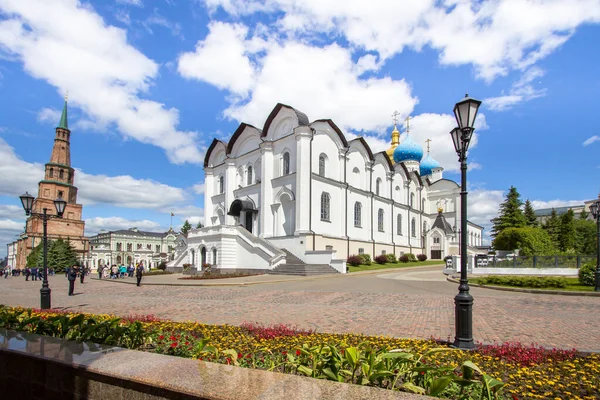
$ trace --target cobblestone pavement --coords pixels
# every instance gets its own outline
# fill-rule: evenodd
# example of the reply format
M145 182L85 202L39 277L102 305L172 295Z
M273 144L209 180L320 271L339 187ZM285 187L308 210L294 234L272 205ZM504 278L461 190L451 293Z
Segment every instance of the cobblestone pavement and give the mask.
M438 268L424 268L419 270L389 271L368 275L350 275L324 279L320 278L247 286L181 287L149 285L139 287L109 281L87 280L83 285L76 283L75 296L67 297L68 283L64 275L50 277L53 307L92 313L137 314L153 314L159 317L177 320L195 320L205 323L240 324L245 321L255 321L265 323L289 323L323 332L350 332L401 337L454 339L454 296L457 292L457 285L446 281ZM474 299L473 332L475 340L487 343L498 341L519 341L523 343L535 343L550 347L575 348L588 351L600 351L600 318L595 317L600 310L600 297L564 296L507 292L476 288L471 289ZM41 282L27 282L21 277L0 279L0 303L15 306L39 307L39 290Z

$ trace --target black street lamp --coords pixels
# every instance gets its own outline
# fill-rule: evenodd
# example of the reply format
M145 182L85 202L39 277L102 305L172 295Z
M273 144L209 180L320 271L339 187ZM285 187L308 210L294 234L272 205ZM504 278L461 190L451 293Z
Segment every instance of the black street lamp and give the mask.
M597 229L597 262L595 276L595 291L600 293L600 193L598 198L595 202L590 205L590 210L592 214L596 221Z
M475 348L472 332L472 315L473 299L469 292L467 273L467 195L467 152L473 133L475 120L481 101L470 98L468 94L454 106L454 113L458 126L450 132L461 167L461 226L459 231L460 239L461 275L460 279L459 292L455 297L455 337L454 346L461 349L471 349Z
M51 309L51 291L49 287L48 280L47 255L47 220L54 218L62 218L67 202L60 197L53 201L56 209L56 215L51 214L47 214L47 208L43 208L43 213L32 212L34 197L27 192L20 197L26 216L33 216L42 218L43 224L43 260L44 274L42 288L40 289L41 301L41 309Z

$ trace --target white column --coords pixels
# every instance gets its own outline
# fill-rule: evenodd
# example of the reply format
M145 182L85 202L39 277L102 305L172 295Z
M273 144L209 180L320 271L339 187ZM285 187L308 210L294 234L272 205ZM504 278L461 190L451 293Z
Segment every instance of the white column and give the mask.
M225 184L225 225L234 225L234 217L227 214L231 205L231 203L235 200L234 196L235 184L236 186L235 178L236 174L235 161L228 158L226 161Z
M212 203L212 196L214 195L215 187L215 183L213 171L205 168L205 181L204 204L204 226L211 226L212 224L211 219L214 215L213 214L214 205Z
M312 216L309 214L310 196L309 190L310 186L311 174L310 170L311 168L310 149L312 133L311 128L306 126L299 126L294 129L294 133L296 141L296 166L295 170L296 174L296 218L295 225L296 229L295 234L305 234L309 233L309 220ZM318 211L319 205L313 205L313 213Z
M272 142L264 142L260 144L261 150L261 183L259 203L258 205L260 222L258 231L256 232L257 236L264 237L270 237L274 236L273 227L273 216L270 206L273 201L273 191L271 181L273 178L274 169L273 148Z

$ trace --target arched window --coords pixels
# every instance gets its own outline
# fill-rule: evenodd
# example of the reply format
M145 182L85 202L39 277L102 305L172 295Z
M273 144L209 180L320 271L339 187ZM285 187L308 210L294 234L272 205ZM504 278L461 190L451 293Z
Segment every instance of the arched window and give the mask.
M359 202L355 202L354 209L354 226L357 227L361 227L362 223L362 204Z
M127 243L127 251L130 252L132 251L133 247L132 248L132 243Z
M411 193L410 196L410 207L413 208L414 206L414 197L415 197L414 193Z
M376 189L375 193L376 195L380 195L381 178L377 178L376 183Z
M60 169L62 170L59 170L59 178L62 179L64 178L64 170Z
M421 210L421 211L425 211L425 206L426 202L425 199L422 199Z
M423 221L423 232L422 230L423 236L427 230L427 222L425 221Z
M416 221L414 217L411 222L411 235L412 237L416 237Z
M223 176L219 176L218 180L219 184L219 194L225 193L224 192L224 178Z
M330 197L329 193L325 192L323 192L321 196L321 220L326 221L330 221Z
M403 215L399 214L397 216L397 235L402 235L402 216Z
M379 209L378 212L378 230L381 232L385 231L384 230L384 211L383 209Z
M288 152L285 152L283 155L283 175L286 175L290 173L290 156Z
M352 171L353 176L352 179L352 184L356 186L354 187L361 188L362 188L360 176L360 170L356 167L354 167Z
M248 166L247 171L247 185L252 185L253 183L253 170L252 166Z
M116 247L116 251L122 251L122 244L121 242L117 242Z
M325 177L325 168L326 160L324 155L322 153L319 157L319 176Z
M49 171L49 177L52 178L54 177L54 172L53 168L50 168Z
M213 265L216 265L217 263L217 249L215 248L214 247L212 251L213 257Z

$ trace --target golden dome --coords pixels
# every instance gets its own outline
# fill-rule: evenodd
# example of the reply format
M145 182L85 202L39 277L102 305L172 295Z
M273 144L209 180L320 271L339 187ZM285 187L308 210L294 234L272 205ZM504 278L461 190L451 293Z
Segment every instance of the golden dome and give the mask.
M395 148L399 145L399 141L400 133L397 128L396 124L394 124L394 129L392 132L392 136L391 147L385 151L388 157L392 163L393 165L394 161L393 155Z

